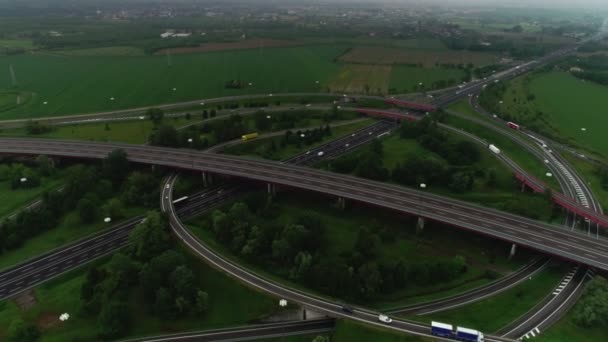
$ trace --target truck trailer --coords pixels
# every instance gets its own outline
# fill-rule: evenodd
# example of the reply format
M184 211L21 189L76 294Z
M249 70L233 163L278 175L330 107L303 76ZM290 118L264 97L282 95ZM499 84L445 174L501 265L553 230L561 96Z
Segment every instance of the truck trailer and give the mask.
M242 140L245 141L251 140L256 138L258 137L258 133L256 132L252 133L250 133L242 136Z
M484 337L482 333L476 330L461 327L457 327L456 332L455 338L462 341L469 342L482 342L484 341Z
M431 324L431 334L435 336L443 337L448 338L452 338L453 336L453 327L452 325L433 321Z
M518 130L520 129L520 126L518 124L511 122L507 122L507 126L513 129Z
M488 147L492 152L496 154L500 154L500 149L495 146L496 145L490 144Z
M461 327L457 327L455 331L451 324L447 324L433 321L431 324L431 334L435 336L461 341L468 342L484 342L484 334L476 330Z

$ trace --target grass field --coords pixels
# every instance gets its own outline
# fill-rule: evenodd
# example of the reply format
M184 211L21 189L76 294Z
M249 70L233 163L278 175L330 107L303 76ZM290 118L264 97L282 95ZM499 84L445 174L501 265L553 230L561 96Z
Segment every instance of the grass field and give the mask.
M392 68L390 65L374 65L352 64L345 64L341 69L338 74L330 83L328 87L333 92L361 93L380 94L385 94L388 92L389 82L391 78Z
M399 93L407 93L413 91L413 87L418 85L419 83L423 83L423 86L428 89L434 83L442 80L446 81L453 80L457 83L466 75L462 70L457 69L437 68L422 68L400 65L393 65L390 79L389 88L395 89Z
M444 312L421 316L414 316L408 318L423 322L428 323L432 320L473 328L488 333L494 332L505 326L529 310L551 292L553 288L558 285L563 273L564 268L558 265L544 270L539 273L531 279L495 296L458 308Z
M546 123L540 122L539 123L562 137L574 140L576 144L588 149L601 153L608 157L608 142L604 137L602 133L608 129L608 117L601 111L608 96L608 87L581 80L567 73L561 72L550 72L533 76L528 82L521 78L514 80L510 85L505 93L500 110L522 120L533 120L537 112L541 112ZM526 92L535 95L535 100L526 101Z
M338 320L334 333L332 337L331 341L336 342L365 342L369 341L380 342L431 342L436 340L432 338L408 335L387 330L380 327L365 325L348 320Z
M113 226L118 222L111 224L104 223L100 218L97 223L87 224L82 224L77 212L74 211L69 213L62 218L57 226L25 241L21 247L11 250L3 252L0 256L0 270L20 263L28 259L75 241L79 239ZM125 218L133 217L145 213L145 210L140 208L127 208L125 211Z
M143 56L144 52L142 49L134 47L128 46L115 46L113 47L89 48L85 49L63 50L51 53L51 54L55 54L69 56Z
M131 336L145 336L157 334L243 325L277 311L278 307L276 300L243 286L234 280L208 266L192 255L188 260L198 279L202 289L209 293L209 310L205 316L188 318L172 322L159 320L145 311L141 300L135 293L132 297L131 308L133 313ZM10 323L16 316L35 323L40 326L45 325L42 341L90 341L97 340L95 336L97 329L96 318L83 317L79 312L80 304L80 288L85 278L86 267L70 272L35 289L36 305L25 311L21 311L13 301L0 301L0 341ZM59 322L58 316L65 311L71 314L70 320L64 323Z
M11 119L108 110L231 95L302 91L315 92L322 90L329 80L339 69L339 65L332 60L345 50L345 46L309 46L301 47L234 51L172 56L169 62L165 56L89 57L37 55L10 56L0 60L0 89L12 87L11 78L8 71L9 64L13 66L20 89L36 93L32 100L20 107L0 114L0 119ZM226 81L237 79L253 84L245 89L235 90L223 88Z
M487 53L464 51L456 51L444 49L433 50L401 49L378 47L363 46L353 48L347 53L340 57L341 61L348 63L375 64L385 64L389 65L396 64L421 64L427 67L432 67L439 64L465 64L483 65L495 63L498 59L495 55Z
M5 48L15 48L32 49L34 46L32 41L31 40L21 39L0 39L0 49Z
M13 213L20 208L35 200L46 191L58 187L62 181L60 176L52 178L42 178L41 182L41 186L29 189L20 189L12 190L9 181L0 181L0 206L0 221L7 216Z

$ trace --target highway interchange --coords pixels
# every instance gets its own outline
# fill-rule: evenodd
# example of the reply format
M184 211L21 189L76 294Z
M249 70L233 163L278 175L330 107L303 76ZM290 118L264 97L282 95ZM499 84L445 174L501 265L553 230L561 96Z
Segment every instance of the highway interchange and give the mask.
M190 160L191 165L186 165L184 155L179 158L170 158L155 164L164 165L180 166L187 169L195 169L203 171L207 171L218 172L226 174L241 175L238 173L243 171L242 167L247 166L250 161L242 160L245 164L232 160L228 161L224 160L220 161L215 159L213 166L206 161ZM606 250L596 245L590 244L590 241L585 241L580 234L572 234L571 237L564 237L563 233L558 227L557 232L561 234L556 235L546 231L541 234L545 238L550 240L550 236L556 239L565 239L572 242L576 242L576 244L569 247L570 248L565 248L568 244L564 243L563 249L567 250L573 248L579 244L587 246L580 249L580 250L589 262L596 265L601 264L605 265L605 255ZM432 207L442 202L436 198L428 198L427 194L422 194L413 192L414 194L409 193L410 199L408 202L404 201L401 203L409 203L409 206L416 207L417 211L413 214L428 213L433 214L433 213L441 215L441 210ZM360 199L361 193L357 196L344 194L339 191L329 192L325 191L321 188L328 188L327 182L310 182L310 180L303 180L303 183L307 183L311 185L310 189L332 194L340 196L344 198L351 198L355 200L367 201ZM382 197L384 196L373 195L373 191L377 191L379 188L375 187L375 185L366 185L368 188L363 194L371 194L377 198L366 202L408 212L399 207L404 204L401 204L395 208L395 206L388 205L388 198ZM509 215L506 216L498 215L493 218L497 221L493 223L499 225L503 223L510 223L522 227L526 226L533 227L529 221L524 219L509 217ZM472 224L476 223L479 225L483 226L480 221L474 221L481 213L476 208L466 208L471 210L471 215L460 215L459 219L460 225L466 228L478 230L470 227L470 224L464 224L468 221ZM93 155L82 156L82 151L78 152L75 148L66 153L67 150L63 151L64 155L89 158ZM288 175L283 174L279 176L284 180L274 183L284 184L294 186L293 181ZM355 190L362 185L355 181L350 180L343 185L348 185L348 190ZM335 142L334 148L337 152L341 149L346 150L349 146L348 146L342 142ZM259 172L259 175L255 177L247 177L260 180L267 181L268 173ZM151 162L147 159L150 158L143 153L140 157L134 158L134 161L143 162ZM227 170L228 164L225 163L235 163L235 172L222 172L221 169ZM311 176L310 174L302 173L299 171L286 171L289 173L296 173L297 176L306 178ZM470 89L466 89L466 92L473 91L482 86L481 84L474 84ZM452 209L462 209L461 204L462 203L450 204ZM399 191L392 192L393 197L407 195ZM517 229L510 228L511 232L511 236L518 236ZM439 100L445 103L455 100L448 96L449 97ZM305 154L298 157L305 159L310 158L310 154ZM384 127L380 124L379 127L393 129L386 122ZM295 182L297 183L296 187L307 188L305 185ZM0 296L3 292L3 283L0 283ZM337 188L342 191L347 190L346 186ZM430 218L436 218L436 215L427 215L423 215ZM411 197L418 197L417 201L412 202ZM4 278L0 272L0 282ZM2 150L9 153L15 153L15 151L10 151ZM198 157L205 154L196 153ZM0 140L4 148L4 140ZM60 272L61 270L57 268L53 270ZM395 197L394 200L398 200L399 197ZM332 151L334 149L327 149L328 151ZM93 158L100 158L97 156L93 156ZM130 152L127 153L133 158ZM567 252L562 255L568 255L568 252ZM28 271L24 267L23 271ZM194 154L189 152L190 156ZM556 227L552 227L549 229L554 229ZM578 276L580 272L575 273ZM588 248L587 252L583 251ZM340 184L339 180L336 184ZM428 330L426 326L424 330ZM46 154L53 154L48 152ZM55 155L62 155L59 153ZM497 213L493 213L492 216L496 214ZM479 230L484 231L484 229L480 229ZM282 172L285 170L279 170ZM276 172L270 172L274 174ZM374 315L374 321L376 318ZM434 203L433 201L438 201ZM93 153L97 154L98 152Z

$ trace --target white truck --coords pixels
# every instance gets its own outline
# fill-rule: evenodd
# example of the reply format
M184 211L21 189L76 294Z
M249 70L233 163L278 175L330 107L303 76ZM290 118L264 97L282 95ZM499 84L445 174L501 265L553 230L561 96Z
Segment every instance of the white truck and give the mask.
M500 154L501 152L501 150L494 145L492 144L491 143L488 147L490 151L491 151L496 154Z

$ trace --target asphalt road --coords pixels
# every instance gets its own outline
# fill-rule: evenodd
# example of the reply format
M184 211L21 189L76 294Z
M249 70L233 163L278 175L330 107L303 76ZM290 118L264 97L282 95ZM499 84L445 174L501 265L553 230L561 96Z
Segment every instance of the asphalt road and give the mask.
M298 335L309 334L321 334L331 332L335 326L335 319L320 319L312 320L266 324L250 325L241 327L200 331L158 336L124 340L119 342L156 342L173 341L188 342L205 342L236 341L250 341L254 340L275 338Z
M140 163L216 173L319 192L424 217L474 231L602 269L608 271L608 245L604 239L596 240L579 233L567 230L564 226L557 226L535 221L515 215L421 191L349 176L273 162L233 156L217 155L202 152L156 147L121 144L34 139L0 138L0 153L25 154L42 154L75 158L104 159L108 153L117 148L124 149L131 161Z

